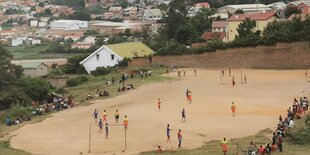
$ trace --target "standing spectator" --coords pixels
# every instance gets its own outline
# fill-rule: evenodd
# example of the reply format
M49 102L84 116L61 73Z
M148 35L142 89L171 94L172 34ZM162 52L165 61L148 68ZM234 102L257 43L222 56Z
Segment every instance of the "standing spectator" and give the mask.
M279 119L279 123L282 123L283 119L282 121L282 116L280 114Z
M283 139L281 133L277 138L277 145L280 152L284 151L283 150L283 146L282 145Z
M226 139L225 137L221 143L220 142L222 149L222 153L223 151L224 155L226 155L226 153L228 150L228 148Z

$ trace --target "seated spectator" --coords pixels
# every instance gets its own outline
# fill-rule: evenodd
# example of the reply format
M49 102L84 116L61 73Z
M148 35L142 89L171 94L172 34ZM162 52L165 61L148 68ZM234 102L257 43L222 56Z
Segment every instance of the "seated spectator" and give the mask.
M17 125L21 123L20 119L18 117L15 121L15 125L16 123Z
M109 96L109 92L106 90L103 91L103 96Z
M157 152L159 155L162 151L161 146L158 146Z
M5 122L6 122L7 127L8 126L12 125L12 121L11 121L10 117L7 117Z
M268 142L266 146L265 147L265 151L264 149L265 153L265 154L270 155L272 150Z
M295 127L294 126L294 122L295 124L294 120L290 120L289 125L288 127L291 128Z
M251 141L249 146L248 149L248 155L256 155L257 149L255 144Z
M135 89L134 88L133 84L129 84L128 87L129 85L131 89Z
M93 98L90 93L89 93L86 99L87 100L92 99Z
M260 155L264 155L265 151L265 149L261 144L258 151L260 154Z

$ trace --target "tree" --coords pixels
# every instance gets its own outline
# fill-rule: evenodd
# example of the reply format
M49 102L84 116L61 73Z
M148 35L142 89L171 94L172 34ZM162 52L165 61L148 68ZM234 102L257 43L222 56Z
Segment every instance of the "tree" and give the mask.
M33 100L41 102L44 100L48 97L49 90L51 89L51 85L47 82L41 79L37 78L31 78L27 77L22 79L22 85L24 88L24 92Z
M45 9L44 12L44 16L51 16L52 14L51 10L49 9Z
M133 34L131 34L131 29L126 28L124 34L125 36L129 37Z
M21 84L19 79L21 78L23 70L21 66L18 66L11 63L12 55L5 48L0 46L0 110L9 108L12 103L18 103L16 102L23 103L29 103L30 101L29 97L24 93L22 87L19 85Z
M235 14L244 14L244 11L240 9L237 9L235 12Z
M164 33L170 39L174 38L177 28L188 20L187 13L188 12L186 4L186 0L174 0L170 2L169 5L167 12L167 17L164 18L165 25L163 30L162 33Z
M293 14L301 14L302 11L297 7L292 6L288 6L285 10L285 13L286 17L289 17Z
M78 8L83 8L85 7L85 3L84 0L52 0L52 3L58 5L65 5L69 7Z
M62 67L64 68L62 68L64 72L68 74L69 73L75 73L84 74L86 73L85 68L80 64L80 60L81 61L87 57L89 55L87 54L78 54L80 55L76 55L69 57L67 63Z
M176 40L182 44L190 45L195 41L197 34L196 30L195 29L191 23L186 23L184 24L179 26L176 31L175 34L175 40Z
M204 34L202 33L205 31L211 30L212 23L212 19L210 18L209 17L209 16L214 14L214 11L208 8L203 8L198 12L196 14L191 20L192 25L195 27L195 31L196 30L198 35Z
M238 34L238 38L247 38L249 36L254 35L258 36L260 35L260 31L259 30L255 30L256 28L256 21L254 20L252 20L248 18L245 18L247 19L243 21L243 22L239 24L237 30Z
M44 7L44 3L43 2L39 2L38 6L40 7Z
M171 41L166 42L162 47L157 50L157 54L160 55L176 55L189 54L190 51L186 48L186 46L181 44L174 40L169 40Z
M83 9L82 10L78 10L73 13L74 14L69 15L69 17L67 18L75 20L81 20L88 21L92 18L90 18L90 14L89 10Z

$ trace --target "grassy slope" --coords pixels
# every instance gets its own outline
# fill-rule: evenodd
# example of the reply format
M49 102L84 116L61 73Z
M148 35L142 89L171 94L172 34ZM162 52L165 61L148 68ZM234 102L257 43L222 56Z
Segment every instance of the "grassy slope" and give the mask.
M0 154L3 155L31 155L31 154L21 150L11 148L10 145L11 144L7 141L0 141Z

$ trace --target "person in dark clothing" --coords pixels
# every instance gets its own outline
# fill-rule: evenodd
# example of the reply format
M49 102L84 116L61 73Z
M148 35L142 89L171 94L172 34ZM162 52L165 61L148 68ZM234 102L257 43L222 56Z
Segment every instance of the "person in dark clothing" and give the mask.
M282 135L279 135L277 139L277 145L280 152L284 151L283 150L283 148L282 144L283 140Z

